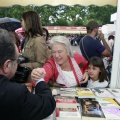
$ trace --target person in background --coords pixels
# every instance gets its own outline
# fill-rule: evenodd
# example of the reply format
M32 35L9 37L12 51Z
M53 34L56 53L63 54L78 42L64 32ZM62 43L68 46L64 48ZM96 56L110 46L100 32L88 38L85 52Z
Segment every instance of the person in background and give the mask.
M111 34L108 38L108 44L110 48L110 49L112 53L112 48L113 48L115 40L114 42L114 36L112 35Z
M20 64L20 67L25 67L30 69L31 70L38 67L42 67L46 61L47 59L47 47L45 39L43 35L43 32L39 16L35 11L27 11L22 14L22 28L25 32L25 41L21 54L27 58L29 62ZM29 82L31 79L29 75L28 80Z
M87 35L86 35L81 39L79 45L80 43L80 49L82 53L82 54L87 61L89 61L90 58L94 56L100 57L104 58L102 57L110 57L110 58L112 57L111 54L110 48L108 44L107 43L104 38L104 34L102 32L98 31L99 27L98 23L94 21L90 21L87 25L86 30L87 28ZM100 40L97 40L96 37L97 36L99 36ZM100 39L102 41L103 45L101 44Z
M43 78L34 81L35 85L35 94L30 93L25 85L23 85L16 83L10 81L10 80L14 75L17 68L18 63L18 57L19 55L17 47L14 42L14 38L15 39L8 31L1 29L0 30L0 120L41 120L48 116L54 111L56 104L51 92L51 91L46 83L45 83ZM41 71L43 72L42 77L46 76L45 75L45 71Z
M15 43L18 49L18 50L20 54L20 48L21 42L19 37L17 33L15 32L11 32L9 33L15 36Z
M101 58L97 57L94 57L90 58L90 59L88 63L88 74L90 78L90 80L88 80L88 84L87 87L92 88L103 88L108 87L107 75L106 72L103 61Z
M43 28L43 35L45 38L47 43L49 37L49 33L47 29L43 27L42 30Z
M22 50L24 45L25 39L25 31L21 28L23 27L20 28L16 30L15 31L19 37L19 38L21 42L20 47L21 52Z
M31 74L31 78L35 80L40 79L42 74L41 71L41 69L44 69L46 72L46 76L44 77L45 81L53 86L66 87L70 87L81 86L85 83L86 83L88 79L88 75L86 69L87 71L87 61L78 53L73 53L72 49L71 48L70 42L66 37L62 36L56 36L52 38L50 42L52 50L52 58L49 58L47 62L44 64L43 68L37 68L33 70Z
M45 37L47 46L47 55L49 59L51 57L51 53L50 42L48 39L49 37L49 33L47 29L46 28L42 28L43 30L43 36Z

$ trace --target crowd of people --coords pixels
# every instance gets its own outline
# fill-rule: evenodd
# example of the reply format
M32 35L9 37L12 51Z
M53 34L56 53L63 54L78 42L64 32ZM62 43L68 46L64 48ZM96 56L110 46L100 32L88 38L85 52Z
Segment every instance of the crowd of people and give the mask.
M47 29L42 27L42 22L41 22L38 14L34 11L27 11L22 14L22 29L24 32L22 42L19 37L16 33L11 33L5 30L0 29L0 102L0 120L7 120L9 115L9 119L16 120L39 120L44 118L50 115L54 110L56 104L49 87L55 86L58 87L81 87L98 88L102 88L109 87L109 83L106 72L104 64L102 58L107 56L110 61L113 58L111 53L113 45L111 41L110 48L104 38L104 34L98 30L99 26L97 22L93 21L89 22L86 27L88 33L83 37L78 37L79 41L77 44L80 48L82 54L77 52L73 52L70 41L66 36L61 35L52 37L50 41L48 41L49 33ZM26 79L26 83L21 84L11 79L14 78L16 71L19 67L26 68L30 70L30 71ZM19 54L25 57L29 61L20 63L19 60ZM96 36L100 38L100 40L96 39ZM112 37L108 39L113 39ZM32 91L34 88L34 92Z

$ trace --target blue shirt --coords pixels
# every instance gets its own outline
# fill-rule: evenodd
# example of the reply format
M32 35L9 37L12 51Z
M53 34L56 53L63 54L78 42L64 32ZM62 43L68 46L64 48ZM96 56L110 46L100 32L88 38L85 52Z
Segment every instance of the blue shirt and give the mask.
M102 52L106 49L105 48L101 43L100 41L93 38L87 35L85 36L81 39L79 45L80 43L80 49L82 54L86 60L88 60L92 57L94 56L101 57ZM82 43L82 39L83 41L83 46Z

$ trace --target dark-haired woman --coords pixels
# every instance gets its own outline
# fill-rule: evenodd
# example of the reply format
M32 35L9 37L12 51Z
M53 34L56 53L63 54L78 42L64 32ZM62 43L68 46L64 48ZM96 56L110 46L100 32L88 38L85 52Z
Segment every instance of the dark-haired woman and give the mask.
M27 59L28 57L28 61L29 62L20 64L21 67L26 67L30 69L31 70L38 67L42 67L46 61L47 59L47 48L45 39L43 35L43 32L39 16L35 11L27 11L22 14L22 29L25 31L25 35L26 39L21 53L22 53L22 55L26 57ZM29 82L31 80L29 76L28 79Z

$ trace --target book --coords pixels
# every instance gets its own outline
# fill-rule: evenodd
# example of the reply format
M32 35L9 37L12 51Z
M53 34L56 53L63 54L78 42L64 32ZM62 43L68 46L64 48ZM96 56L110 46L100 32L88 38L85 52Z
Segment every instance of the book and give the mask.
M120 106L120 98L115 98L115 100Z
M77 96L76 88L60 88L60 95L63 96L73 96L73 97Z
M103 111L105 116L106 120L120 120L120 109L118 108L102 108Z
M76 88L60 88L61 91L65 91L76 92Z
M50 88L52 92L52 94L53 96L60 95L60 88L56 87L50 87Z
M110 98L114 98L114 96L106 89L101 89L95 88L91 90L93 91L93 92L97 97Z
M56 96L54 97L56 101L56 107L63 107L61 108L65 107L64 108L68 107L72 107L71 108L79 106L79 105L74 97L66 96Z
M82 110L81 109L82 113L82 120L94 120L92 119L99 120L105 120L105 118L103 112L99 103L95 98L78 98L78 100L81 106Z
M72 108L68 107L70 108L56 108L56 120L81 120L81 116L80 112L79 107Z
M95 96L93 92L92 92L90 88L76 88L77 94L79 99L80 98L94 98Z
M110 89L112 88L108 89L108 91L109 91L113 94L115 98L118 97L116 98L120 98L120 89Z
M120 108L119 104L113 99L111 98L96 98L96 99L99 103L102 108Z

